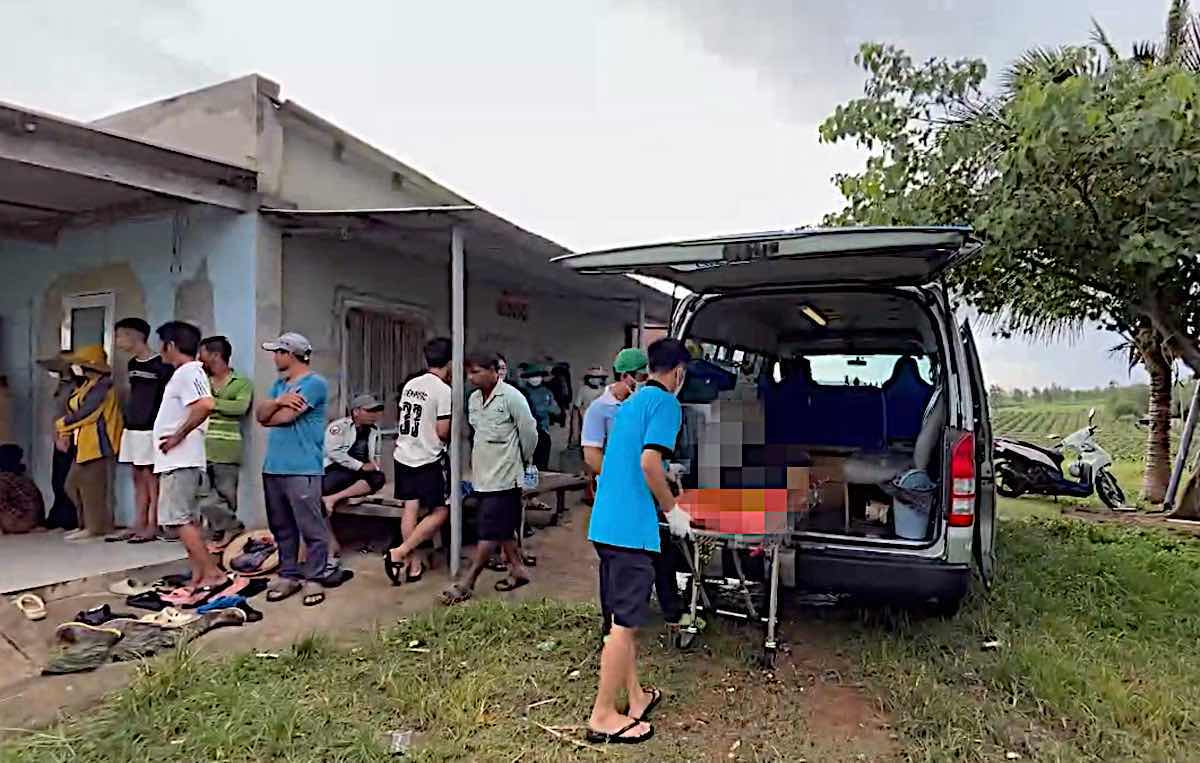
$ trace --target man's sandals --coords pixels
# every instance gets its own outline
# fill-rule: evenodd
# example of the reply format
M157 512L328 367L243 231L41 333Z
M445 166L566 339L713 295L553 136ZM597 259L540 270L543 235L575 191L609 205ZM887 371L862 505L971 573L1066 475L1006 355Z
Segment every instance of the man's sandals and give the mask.
M419 572L415 573L410 572L408 567L409 561L407 557L398 562L393 560L391 556L392 549L387 549L383 555L383 559L386 575L391 581L393 586L399 586L405 583L413 582L417 582L422 578L424 571L423 566Z
M531 581L527 578L515 578L510 576L496 582L494 586L495 590L501 592L510 592L529 584Z
M626 726L612 733L599 732L588 728L584 739L589 743L596 744L639 744L647 741L655 735L653 726L641 720L633 719ZM626 734L644 722L647 728L646 732L637 736L630 736Z

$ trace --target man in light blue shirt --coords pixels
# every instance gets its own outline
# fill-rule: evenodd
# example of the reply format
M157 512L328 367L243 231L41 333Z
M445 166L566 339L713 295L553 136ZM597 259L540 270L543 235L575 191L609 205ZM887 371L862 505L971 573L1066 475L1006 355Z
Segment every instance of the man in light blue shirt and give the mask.
M673 451L683 415L675 395L682 387L689 355L681 341L663 338L648 347L649 381L621 406L613 421L604 452L603 466L589 528L589 539L595 544L600 560L601 609L612 616L612 629L602 651L598 691L588 724L587 739L593 743L638 743L653 737L653 727L644 721L663 696L658 689L642 689L636 674L636 630L647 622L649 598L655 577L654 556L660 551L658 509L667 512L672 528L687 533L687 515L677 507L667 480L664 458ZM626 688L629 699L629 713L620 713L615 705L619 689Z
M333 572L340 578L335 581L325 579L332 537L321 503L321 485L324 473L324 436L326 421L327 383L309 369L312 345L300 334L290 332L262 345L263 349L273 353L275 365L281 376L272 386L268 397L256 406L256 420L270 429L263 469L263 487L268 524L279 551L280 561L279 574L268 592L268 601L279 601L304 589L303 605L312 606L324 601L323 585L339 585L344 574L340 569ZM300 539L305 543L306 558L302 569L298 561Z

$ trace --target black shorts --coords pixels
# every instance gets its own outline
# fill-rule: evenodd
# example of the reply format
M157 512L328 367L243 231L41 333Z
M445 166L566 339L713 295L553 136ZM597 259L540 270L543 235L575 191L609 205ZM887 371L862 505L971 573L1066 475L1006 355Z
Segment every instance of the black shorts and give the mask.
M431 463L417 467L411 467L397 462L395 465L394 498L403 501L416 500L421 508L430 509L446 506L448 502L448 479L446 473L446 463L443 458Z
M331 464L326 468L322 481L322 496L328 496L342 491L360 480L366 481L370 487L372 493L379 491L386 482L386 475L380 470L364 471L356 471L337 464Z
M478 536L480 540L501 542L514 539L522 519L522 492L520 488L513 488L508 490L493 492L474 492L478 502Z
M594 543L600 560L599 573L601 607L606 623L609 618L617 625L629 628L642 627L649 619L649 601L655 579L654 552Z

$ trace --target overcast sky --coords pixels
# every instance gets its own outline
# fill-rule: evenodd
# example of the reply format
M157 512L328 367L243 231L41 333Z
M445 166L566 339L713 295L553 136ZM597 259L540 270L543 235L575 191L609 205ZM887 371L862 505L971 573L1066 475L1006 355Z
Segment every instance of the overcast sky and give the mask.
M108 0L102 3L1 0L0 100L84 120L254 71L281 82L284 95L512 220L577 250L654 239L812 224L840 205L830 175L856 169L863 159L850 147L818 145L816 126L838 103L859 95L863 79L851 60L860 41L875 40L901 44L915 56L982 56L995 71L1026 47L1085 41L1092 16L1124 47L1133 40L1159 37L1166 0L724 0L529 0L438 3L383 0L238 0ZM988 378L1003 385L1091 387L1128 379L1124 363L1106 353L1117 339L1092 332L1068 344L981 341Z

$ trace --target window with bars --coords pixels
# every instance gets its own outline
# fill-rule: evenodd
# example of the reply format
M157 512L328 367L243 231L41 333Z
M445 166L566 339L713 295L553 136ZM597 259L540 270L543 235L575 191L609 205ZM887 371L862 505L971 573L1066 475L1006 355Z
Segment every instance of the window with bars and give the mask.
M381 425L388 428L396 422L396 400L405 381L424 367L423 346L425 339L425 327L418 319L384 311L356 307L348 310L346 316L345 348L347 389L343 391L344 405L354 396L363 393L375 394L387 404Z

